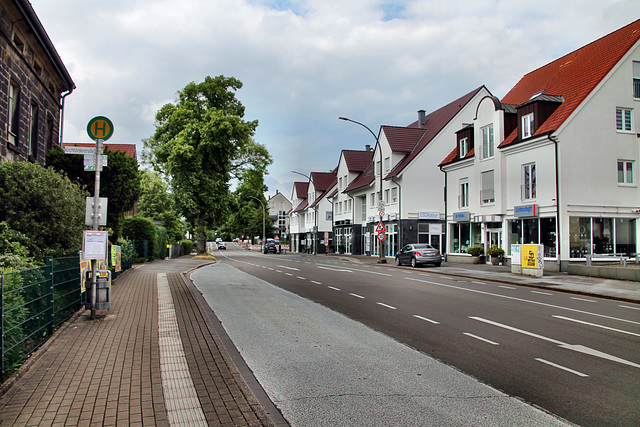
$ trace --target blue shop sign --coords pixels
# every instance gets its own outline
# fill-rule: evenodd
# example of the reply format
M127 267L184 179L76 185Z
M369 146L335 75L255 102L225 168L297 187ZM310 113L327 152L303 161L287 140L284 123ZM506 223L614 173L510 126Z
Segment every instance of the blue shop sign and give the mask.
M514 209L514 215L517 217L534 217L538 216L538 209L537 204L533 204L531 205L515 206Z
M470 215L469 212L454 212L453 215L453 220L457 222L467 221L467 223L470 219Z

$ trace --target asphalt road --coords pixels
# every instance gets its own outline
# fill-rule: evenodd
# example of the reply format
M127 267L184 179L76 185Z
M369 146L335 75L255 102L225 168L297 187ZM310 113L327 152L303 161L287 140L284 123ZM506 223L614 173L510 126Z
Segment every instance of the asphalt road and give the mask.
M228 251L220 253L220 262L340 313L370 328L450 365L511 396L515 396L579 425L637 425L640 415L640 306L594 297L579 297L570 294L439 275L436 268L413 269L404 267L365 265L322 256L310 257L295 255L266 255L242 251L229 244ZM311 383L317 380L300 371L298 378L287 380ZM217 315L222 308L211 303ZM279 371L271 371L268 375L277 376Z

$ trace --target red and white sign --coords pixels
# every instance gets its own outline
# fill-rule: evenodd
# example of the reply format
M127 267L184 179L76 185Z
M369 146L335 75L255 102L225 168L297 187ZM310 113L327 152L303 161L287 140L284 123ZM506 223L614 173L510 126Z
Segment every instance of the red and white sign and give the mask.
M382 242L383 241L384 241L386 236L384 232L381 232L377 234L377 239Z
M386 211L383 210L379 211L379 215L381 219L382 218L385 216L385 212Z
M382 221L380 221L375 229L376 233L385 233L386 231L386 229Z

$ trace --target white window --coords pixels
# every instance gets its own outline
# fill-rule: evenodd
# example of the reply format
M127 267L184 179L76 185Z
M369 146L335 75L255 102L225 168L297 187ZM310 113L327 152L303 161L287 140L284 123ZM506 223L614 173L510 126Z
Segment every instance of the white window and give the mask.
M459 156L460 158L464 158L469 152L469 143L468 138L462 138L459 142Z
M522 200L534 199L536 196L536 167L534 162L530 164L523 165L522 186Z
M343 187L342 177L339 177L339 187L337 188L342 189Z
M346 202L348 203L348 207L347 211L350 212L352 211L352 200L350 199Z
M381 161L377 161L376 163L376 167L377 175L381 175L382 171L381 169L382 165Z
M393 187L391 191L392 203L397 203L398 201L398 187Z
M481 129L482 135L482 159L490 158L494 156L494 138L493 125L489 125Z
M633 184L634 182L633 165L634 161L622 160L618 160L617 164L618 176L618 184Z
M616 108L616 130L624 132L632 132L632 110L627 108Z
M522 139L530 137L534 134L534 115L535 114L532 113L525 115L522 118Z
M343 183L344 187L347 187L348 183L347 176L346 174L343 178Z
M375 193L371 193L370 198L371 207L376 207Z
M361 197L361 208L362 212L361 219L363 222L366 220L366 213L367 209L366 204L366 196L362 196L364 197Z
M389 172L390 168L390 157L386 157L384 161L385 172Z
M633 61L633 97L636 99L640 99L640 62L636 61Z
M387 189L385 191L385 203L388 204L390 203L390 191L391 190Z
M481 196L481 200L482 204L487 204L495 202L494 179L494 170L482 172L481 177L482 185Z
M460 180L460 193L458 197L459 201L458 206L461 208L470 206L469 205L469 185L468 178L464 178Z

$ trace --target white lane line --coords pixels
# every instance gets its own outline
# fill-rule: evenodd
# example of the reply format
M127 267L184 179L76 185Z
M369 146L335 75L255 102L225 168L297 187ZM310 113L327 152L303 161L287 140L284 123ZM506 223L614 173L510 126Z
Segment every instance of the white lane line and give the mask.
M486 285L486 282L474 281L472 281L472 283L484 285Z
M466 333L465 331L464 335L468 336L481 341L488 343L492 345L499 345L499 343L480 337L470 333Z
M318 285L320 285L323 283L316 281L313 280L310 282Z
M571 297L571 299L581 301L594 303L598 301L583 298L575 297Z
M338 288L332 286L328 286L328 288L336 291L342 291L340 290L342 289Z
M291 270L300 271L300 269L294 267L290 267L281 265L276 266L278 267Z
M640 365L612 355L581 345L577 345L569 344L547 337L523 330L496 322L478 317L470 316L471 319L486 323L512 331L553 343L562 348L593 356L638 368L640 368Z
M158 327L161 380L169 425L178 425L185 419L190 420L192 426L206 426L207 422L195 388L191 374L189 370L181 339L174 305L166 273L157 273L158 308Z
M274 271L274 269L270 267L268 268L270 271Z
M393 306L382 303L381 302L377 302L377 304L390 309L396 310L397 308Z
M282 273L282 270L276 270L278 269L274 270L279 273Z
M297 276L297 278L302 280L306 280L306 278L301 276Z
M619 307L624 308L636 310L640 310L640 307L634 307L622 305L619 305Z
M500 288L507 289L515 289L517 288L503 285L499 285Z
M289 276L293 276L293 274L291 273L285 272L285 274Z
M352 270L344 269L333 268L333 267L318 266L319 269L323 269L338 272L347 272L352 273Z
M563 366L554 363L540 358L535 358L535 360L540 362L551 366L568 372L577 375L581 377L589 377L589 375L579 372Z
M551 293L538 291L534 291L532 290L531 292L536 294L545 295L554 295Z
M635 333L618 329L592 323L588 322L557 315L553 315L552 317L573 322L582 324L608 330L621 333L635 336L640 337L640 334Z
M406 280L411 280L423 283L431 284L437 286L454 289L496 297L516 301L558 309L604 318L633 324L640 325L640 322L600 314L572 308L560 306L548 303L511 296L498 294L491 292L451 285L430 281L409 277L405 277Z
M413 317L414 317L421 320L434 324L441 324L438 322L433 320L417 315L413 315Z
M364 299L365 299L365 297L354 293L350 293L348 294L357 298Z

